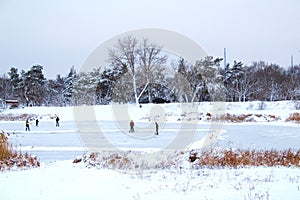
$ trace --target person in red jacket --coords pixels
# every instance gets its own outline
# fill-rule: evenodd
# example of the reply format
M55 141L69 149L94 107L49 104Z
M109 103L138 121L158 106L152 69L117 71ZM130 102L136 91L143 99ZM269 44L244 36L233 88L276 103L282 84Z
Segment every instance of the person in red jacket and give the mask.
M129 126L130 124L130 128L129 133L132 132L133 134L134 130L134 124L133 120L131 120Z

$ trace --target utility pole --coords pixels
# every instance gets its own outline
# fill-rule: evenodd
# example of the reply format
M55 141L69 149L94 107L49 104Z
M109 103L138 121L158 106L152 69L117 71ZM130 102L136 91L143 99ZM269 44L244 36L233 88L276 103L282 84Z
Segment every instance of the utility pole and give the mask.
M226 58L226 48L224 48L224 68L225 70L227 65Z
M293 67L293 55L291 55L291 67Z

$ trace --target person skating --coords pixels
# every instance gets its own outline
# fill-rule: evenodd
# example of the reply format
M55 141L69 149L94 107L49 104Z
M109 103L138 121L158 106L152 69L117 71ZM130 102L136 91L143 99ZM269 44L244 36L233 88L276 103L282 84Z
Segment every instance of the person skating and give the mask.
M158 131L158 127L159 127L157 122L155 122L155 127L156 131L155 134L158 135L159 134Z
M30 131L30 123L28 119L27 119L25 123L25 128L26 126L25 131Z
M56 116L56 127L57 127L61 126L59 124L59 120L60 120L58 116Z
M39 121L40 120L36 119L36 127L38 127Z
M133 133L134 131L134 123L132 119L130 122L130 127L129 134L130 132Z

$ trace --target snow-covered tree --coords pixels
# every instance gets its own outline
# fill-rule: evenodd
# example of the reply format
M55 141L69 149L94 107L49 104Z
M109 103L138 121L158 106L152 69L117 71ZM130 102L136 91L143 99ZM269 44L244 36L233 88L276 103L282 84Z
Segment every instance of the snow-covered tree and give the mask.
M127 71L127 69L120 65L109 65L100 75L100 77L98 81L97 92L97 102L101 104L107 104L114 98L113 95L118 93L118 90L115 86L117 82Z
M109 61L110 61L112 65L121 66L127 69L132 79L132 86L135 99L135 102L138 103L137 84L137 77L138 57L137 55L138 41L135 37L131 36L127 36L118 40L114 47L114 48L109 50Z
M231 101L241 101L243 96L242 93L243 93L242 88L245 81L246 81L243 67L243 63L234 61L234 63L232 67L230 67L229 63L226 67L225 71L224 84L226 87L227 91L227 95Z
M63 92L65 88L64 83L64 79L59 75L56 76L58 77L54 80L47 80L45 84L47 92L47 93L45 96L45 105L50 106L64 106L65 104L63 94Z
M257 79L254 74L255 74L253 67L245 67L243 76L240 79L240 85L238 89L239 90L233 91L237 94L239 102L240 101L253 100L252 98L254 94L258 92L258 91L262 89L259 86L259 80L257 80Z
M80 72L76 77L74 83L74 88L73 98L75 105L84 105L82 104L89 105L95 105L97 101L97 93L98 81L101 74L100 72L100 68L98 69L93 69L93 71L89 72Z
M141 97L146 91L148 95L148 99L151 103L152 91L152 86L159 81L161 85L164 80L163 72L164 70L163 65L166 61L166 55L162 55L161 50L157 45L149 43L146 39L140 42L133 36L129 36L119 39L113 49L109 50L109 60L111 64L116 67L121 68L126 72L118 81L114 88L116 93L114 96L122 97L122 101L127 101L129 95L130 98L131 96L129 91L131 87L134 98L134 102L138 104ZM126 93L127 94L121 94L122 91ZM143 87L142 91L139 87ZM126 90L123 89L124 86Z
M198 83L199 82L195 83L194 81L199 78L192 73L193 66L187 62L184 58L180 58L178 61L178 67L174 66L175 76L174 74L174 79L171 79L172 91L176 94L178 102L186 102L186 103L190 102L193 96L193 85L197 85Z
M22 85L20 84L21 80L20 77L18 73L18 69L16 67L12 67L8 73L8 74L10 78L10 83L12 87L11 88L11 97L13 98L17 98L15 99L21 100L21 95L20 97L21 90L20 86Z
M286 73L284 83L283 85L285 93L286 99L287 100L295 100L299 98L300 92L300 66L297 66L297 65L288 68Z
M165 65L167 59L167 55L165 54L163 55L160 47L154 43L149 43L148 39L144 39L140 44L139 48L137 50L137 55L139 59L139 63L138 63L140 67L138 68L139 80L141 82L141 86L144 87L140 92L140 96L144 95L143 94L143 93L147 93L148 98L148 102L152 103L152 97L156 95L152 95L152 90L157 91L158 88L152 88L158 85L162 85L165 79L164 74L164 69L165 71L164 63Z
M214 59L212 56L208 56L203 59L204 60L197 61L194 67L194 71L192 69L193 75L197 77L194 85L193 86L193 95L192 102L194 102L200 90L202 95L200 97L204 95L207 95L206 91L208 92L210 100L215 101L221 101L225 100L225 93L224 95L225 90L224 86L222 82L222 76L220 75L218 67L222 59L218 58Z
M256 78L259 80L259 87L261 88L256 94L256 99L259 100L264 100L271 101L278 100L282 99L281 94L282 94L286 93L283 91L282 85L284 82L284 70L277 65L271 64L265 64L258 67L255 73Z
M27 107L28 105L28 104L37 106L42 104L44 101L45 93L46 89L44 85L46 80L44 77L43 71L43 66L39 65L34 65L31 69L24 74L22 75L24 76L23 83L24 94L26 101Z
M0 77L0 98L1 100L5 100L9 98L10 98L11 94L10 96L12 90L12 86L10 81L6 75L4 73L2 77ZM1 104L0 107L2 106Z
M73 101L72 98L74 91L74 83L76 76L76 71L74 67L75 66L72 66L69 73L64 82L64 84L65 88L63 92L63 96L65 100L66 105L73 105Z

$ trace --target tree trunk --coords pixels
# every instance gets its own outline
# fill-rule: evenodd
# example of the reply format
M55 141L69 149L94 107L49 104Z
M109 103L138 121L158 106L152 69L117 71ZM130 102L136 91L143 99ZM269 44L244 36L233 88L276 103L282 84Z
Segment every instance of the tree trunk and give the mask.
M136 79L136 75L134 73L133 75L133 87L135 98L136 104L139 105L139 99L137 93Z

